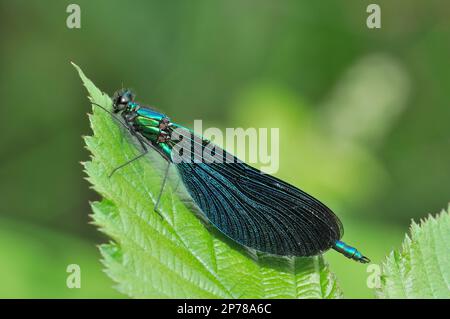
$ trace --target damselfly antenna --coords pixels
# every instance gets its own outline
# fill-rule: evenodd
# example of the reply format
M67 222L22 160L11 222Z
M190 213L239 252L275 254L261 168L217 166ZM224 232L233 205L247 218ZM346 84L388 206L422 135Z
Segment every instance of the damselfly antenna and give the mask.
M111 116L128 130L130 130L130 128L119 118L113 113L101 105L91 101L91 104L95 105L99 107L104 111L111 115Z

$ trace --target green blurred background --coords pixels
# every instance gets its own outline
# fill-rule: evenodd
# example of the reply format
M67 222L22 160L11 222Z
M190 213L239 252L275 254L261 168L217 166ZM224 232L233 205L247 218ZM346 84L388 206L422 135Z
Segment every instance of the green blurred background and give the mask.
M277 175L316 196L326 203L341 217L346 230L344 240L357 246L377 263L392 249L398 249L412 217L418 219L447 207L450 196L450 109L448 93L450 89L449 59L450 55L450 3L446 1L375 1L381 6L382 28L370 30L366 26L366 6L373 1L270 1L266 0L188 1L75 1L81 8L81 29L67 29L66 24L68 1L2 1L0 5L0 33L1 37L0 82L2 105L0 151L0 197L0 297L122 297L112 287L114 283L103 273L96 245L108 240L91 225L89 202L98 198L85 180L80 162L89 158L81 137L91 133L86 114L90 109L85 90L69 61L75 61L101 89L110 93L124 85L134 88L140 100L158 107L178 122L192 127L193 119L204 119L205 126L228 127L280 127L280 169ZM346 297L373 298L373 291L366 286L366 266L348 260L334 252L327 252L326 257L337 276ZM82 289L66 288L66 266L72 263L81 265Z

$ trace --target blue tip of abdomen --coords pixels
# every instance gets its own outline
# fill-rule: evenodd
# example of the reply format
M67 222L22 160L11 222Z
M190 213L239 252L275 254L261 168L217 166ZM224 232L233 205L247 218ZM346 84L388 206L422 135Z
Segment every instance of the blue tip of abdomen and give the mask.
M333 247L333 249L337 251L347 257L354 260L358 261L362 263L369 263L370 259L364 256L355 248L351 246L350 246L343 242L338 240L339 241L336 241Z

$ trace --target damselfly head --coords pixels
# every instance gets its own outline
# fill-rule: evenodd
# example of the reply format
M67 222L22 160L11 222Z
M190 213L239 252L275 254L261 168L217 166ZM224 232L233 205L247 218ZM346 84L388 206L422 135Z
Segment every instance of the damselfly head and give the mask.
M123 89L115 93L113 100L113 109L115 113L122 111L127 108L128 104L134 100L134 94L128 89Z

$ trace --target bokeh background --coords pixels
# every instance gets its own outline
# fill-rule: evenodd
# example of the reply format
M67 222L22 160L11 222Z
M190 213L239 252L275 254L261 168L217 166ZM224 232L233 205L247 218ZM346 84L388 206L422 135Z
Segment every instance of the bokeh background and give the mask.
M75 1L81 8L81 29L67 29L66 24L68 1L7 1L1 0L0 36L1 40L0 83L2 105L0 151L0 297L123 297L112 288L113 282L103 273L96 245L108 240L91 225L89 202L98 198L85 180L80 162L89 158L81 137L91 133L86 114L90 109L85 90L69 61L75 61L102 90L112 93L123 84L134 88L141 100L163 110L179 123L192 127L193 119L202 119L207 127L280 127L280 169L277 175L321 199L341 217L346 229L344 240L357 246L377 264L393 249L398 249L412 218L417 220L447 207L450 196L450 70L450 4L446 1L374 1L381 6L382 28L370 30L366 26L368 1L277 1L273 0L181 1L121 1L117 0ZM347 298L372 298L374 292L366 286L366 267L329 251L326 256ZM72 263L81 265L82 289L66 288L66 266Z

